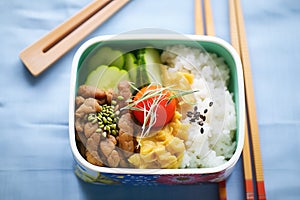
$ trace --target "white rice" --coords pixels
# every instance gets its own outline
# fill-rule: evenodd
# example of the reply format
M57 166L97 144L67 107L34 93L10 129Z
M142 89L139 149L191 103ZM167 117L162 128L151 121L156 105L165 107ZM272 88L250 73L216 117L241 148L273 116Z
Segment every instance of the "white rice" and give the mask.
M171 66L170 70L181 71L186 71L195 75L194 81L191 89L200 89L200 92L195 93L198 109L202 114L204 109L208 108L208 112L203 126L204 130L203 134L200 133L200 125L196 124L192 124L189 129L189 136L186 142L186 148L181 166L181 168L191 168L214 167L225 163L234 153L236 146L235 138L236 126L236 118L235 105L233 100L233 96L228 90L227 86L230 78L229 69L222 57L219 57L215 54L208 53L196 48L187 47L182 45L177 45L173 46L168 46L162 54L161 58L163 62ZM213 102L213 106L209 108L209 102ZM188 123L188 118L184 122Z

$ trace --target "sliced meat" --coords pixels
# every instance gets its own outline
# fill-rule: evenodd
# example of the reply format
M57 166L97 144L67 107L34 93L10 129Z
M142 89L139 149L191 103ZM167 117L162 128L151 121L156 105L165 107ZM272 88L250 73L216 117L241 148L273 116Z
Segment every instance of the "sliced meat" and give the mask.
M101 111L101 107L98 103L96 99L91 98L87 98L89 99L86 99L80 107L76 110L75 114L76 118L82 118L87 114Z
M96 152L98 151L91 151L93 152L86 151L86 157L87 161L91 163L92 164L99 166L104 166L103 162L99 156L100 155Z
M76 108L83 104L85 99L81 96L76 96L75 100Z
M127 100L131 98L131 88L128 81L123 81L118 84L118 93L111 90L103 91L93 86L83 85L78 88L78 95L75 100L76 105L75 118L76 140L78 141L81 154L92 164L100 166L117 167L133 167L128 161L127 158L135 152L136 141L134 137L136 124L133 120L131 115L127 109L121 110L120 109L128 104ZM118 111L118 115L120 118L118 121L119 134L117 138L113 135L108 134L106 138L101 134L96 132L99 127L98 123L93 123L87 120L89 114L94 113L101 112L102 108L102 105L108 104L109 105L113 103L113 99L117 103L113 110Z
M87 138L88 138L94 133L95 133L98 128L98 124L97 123L87 122L84 126L84 133Z
M123 110L120 108L122 108L128 105L128 104L127 100L131 98L132 97L131 88L129 82L124 80L125 81L121 81L118 85L118 93L115 98L116 98L117 103L119 107L119 109L121 109L121 113L123 114L128 112L128 110Z
M111 104L113 98L114 92L113 90L108 90L106 93L106 100L108 104Z
M85 98L91 98L102 99L106 97L106 95L105 91L102 90L96 87L87 85L81 85L78 89L78 94L76 95L81 96L83 96Z
M82 142L84 146L85 144L86 146L87 139L83 132L77 132L75 136L76 140Z
M117 141L115 137L111 135L109 135L107 139L107 140L111 141L114 145L117 145Z
M100 142L100 149L102 153L106 159L106 160L105 164L110 167L116 167L118 166L121 159L119 154L117 150L115 149L117 141L116 140L112 135L105 140Z
M119 120L118 122L118 126L120 131L128 134L132 136L133 136L134 132L134 126L135 122L133 121L132 116L130 113L125 113L127 114L122 115Z
M84 132L84 125L85 125L83 120L79 118L78 117L75 121L75 128L77 132L82 133Z
M130 113L125 113L127 114L122 115L118 122L119 130L119 137L118 135L119 148L125 151L123 152L126 157L129 157L134 151L135 150L134 139L133 135L134 135L134 124L132 117Z
M119 167L125 168L129 168L133 167L128 161L126 156L124 156L124 152L122 149L121 152L119 148L118 150L120 151L118 151L120 158Z
M109 155L107 159L108 165L110 167L117 167L119 165L120 159L119 153L115 150L113 150L110 155Z
M86 146L87 150L91 152L93 151L97 151L98 150L98 146L100 141L100 135L99 133L95 133L93 134L87 139Z
M107 139L105 140L100 142L100 149L104 156L107 158L115 148L115 144L111 141Z
M130 98L131 98L131 89L130 85L128 81L124 80L125 81L121 81L118 85L118 87L119 95L123 96L124 100L126 100Z

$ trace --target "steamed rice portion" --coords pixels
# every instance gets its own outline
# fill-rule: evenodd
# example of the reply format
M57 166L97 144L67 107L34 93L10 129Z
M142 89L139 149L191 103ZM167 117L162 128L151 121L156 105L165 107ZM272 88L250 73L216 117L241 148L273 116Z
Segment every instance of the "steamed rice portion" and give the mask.
M203 125L204 133L200 133L200 125L193 123L188 130L189 136L185 143L186 147L180 168L194 168L213 167L218 166L226 162L233 154L236 148L235 136L236 128L236 118L235 105L233 99L233 94L229 92L227 86L230 78L229 69L222 57L219 57L215 54L205 52L197 48L194 48L181 45L176 45L172 46L168 46L162 54L161 58L163 62L170 66L169 70L180 71L191 73L194 75L194 81L191 87L196 90L201 90L195 93L196 101L196 105L199 111L203 113L205 108L209 110L206 114L206 119ZM190 119L186 118L182 121L188 123ZM209 102L213 102L213 106L209 106Z

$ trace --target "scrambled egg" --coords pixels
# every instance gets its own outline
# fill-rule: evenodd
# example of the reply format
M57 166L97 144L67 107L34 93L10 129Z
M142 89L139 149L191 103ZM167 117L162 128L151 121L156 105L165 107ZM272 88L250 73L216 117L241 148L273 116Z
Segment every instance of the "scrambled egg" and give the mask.
M184 72L170 71L168 70L168 66L162 64L161 68L163 85L166 86L171 86L172 89L175 89L185 91L192 91L191 85L193 84L194 80L194 75L190 73ZM191 105L196 102L195 96L192 92L192 94L185 95L176 99L178 100L177 109L184 115L181 117L185 118L185 115L189 109L190 111L192 107Z
M178 168L181 163L185 149L184 141L188 139L188 132L189 124L183 124L179 121L185 116L185 114L191 107L191 103L195 102L194 94L189 94L176 99L178 100L177 109L171 122L166 125L152 136L139 139L140 147L140 153L132 155L128 160L133 165L138 168ZM161 65L163 85L166 86L172 86L170 88L185 91L191 91L191 85L193 84L194 78L193 74L189 73L168 71L167 66ZM179 110L182 114L182 115L178 112Z
M180 113L176 111L172 121L165 126L151 137L140 138L140 153L132 155L128 160L132 164L136 167L139 168L179 168L183 155L185 149L184 140L186 140L188 136L187 129L188 131L188 124L182 124L180 121L181 117Z
M178 72L180 74L187 80L190 85L194 84L193 83L194 77L194 75L190 73Z

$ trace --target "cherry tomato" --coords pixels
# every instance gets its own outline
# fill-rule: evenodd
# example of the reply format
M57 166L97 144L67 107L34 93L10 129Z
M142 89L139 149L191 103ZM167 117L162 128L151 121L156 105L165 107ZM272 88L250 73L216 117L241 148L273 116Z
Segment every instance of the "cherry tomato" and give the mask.
M153 127L162 127L171 121L174 115L176 107L176 99L174 98L170 100L171 92L167 90L162 90L160 95L154 96L155 97L146 98L144 94L148 91L152 91L154 92L161 87L155 86L146 86L139 91L134 98L134 102L140 99L141 98L145 98L145 100L143 100L136 105L135 107L140 109L142 110L133 110L133 113L135 117L139 122L143 124L145 120L144 118L145 116L144 112L150 111L151 105L153 109L151 110L151 115L155 115L156 119L155 124L154 122ZM153 102L156 100L160 101L157 105L153 106ZM149 125L149 118L147 123L146 121L146 125Z

